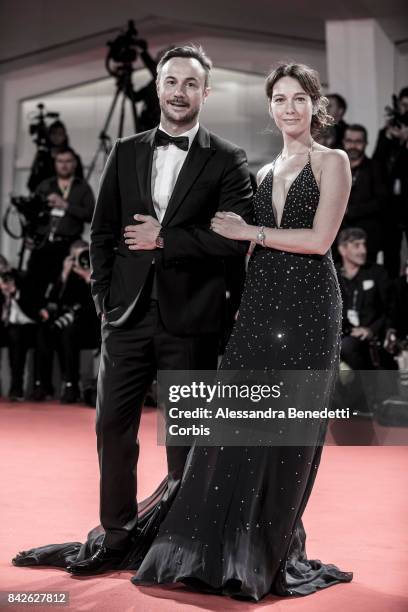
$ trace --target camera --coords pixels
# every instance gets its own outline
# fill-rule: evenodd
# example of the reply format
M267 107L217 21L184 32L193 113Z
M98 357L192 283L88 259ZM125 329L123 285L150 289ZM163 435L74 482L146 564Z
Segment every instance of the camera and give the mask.
M18 239L24 237L32 239L36 248L43 241L49 230L51 221L50 209L46 199L37 194L27 196L12 196L10 199L11 204L6 211L3 220L3 226L7 233L13 238ZM20 216L21 235L16 235L11 229L9 223L11 210L14 206ZM22 221L21 217L25 218Z
M23 215L27 222L31 223L39 220L45 217L48 223L50 215L48 201L37 194L34 194L29 196L13 196L9 199L13 205L21 215Z
M76 315L81 308L81 304L74 304L73 306L64 308L65 312L58 316L52 323L53 327L59 329L60 331L68 327L74 322Z
M138 54L136 47L140 47L143 51L146 47L146 42L142 39L138 38L138 31L135 27L133 20L129 20L127 30L112 41L108 41L107 45L110 49L108 55L108 59L112 60L117 63L124 64L131 64L137 60Z
M33 140L39 150L48 150L50 147L48 128L46 123L46 119L55 119L59 118L59 113L53 112L44 112L45 106L41 103L37 105L38 113L34 116L29 118L30 121L29 126L29 134L34 137Z
M74 259L74 265L79 268L83 270L89 270L90 268L90 257L89 248L85 247L79 251L76 255Z
M77 313L81 310L82 306L79 304L75 304L71 306L64 305L60 306L54 302L49 302L44 310L48 313L49 318L46 322L47 325L51 325L52 328L57 329L61 331L73 323L76 317Z

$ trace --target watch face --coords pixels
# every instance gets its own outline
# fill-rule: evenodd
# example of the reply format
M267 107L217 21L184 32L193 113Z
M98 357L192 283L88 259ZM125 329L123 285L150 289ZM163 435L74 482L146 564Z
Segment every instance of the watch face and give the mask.
M266 237L265 233L263 228L258 232L257 237L257 242L263 246L265 246L264 244Z

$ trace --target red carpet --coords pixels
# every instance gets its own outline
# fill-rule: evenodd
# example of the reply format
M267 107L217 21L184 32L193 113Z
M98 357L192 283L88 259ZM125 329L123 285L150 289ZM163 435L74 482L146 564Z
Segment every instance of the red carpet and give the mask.
M201 595L187 591L184 587L162 588L137 588L129 582L132 573L113 573L95 578L72 578L64 570L36 568L16 568L9 562L17 551L44 544L68 541L82 541L90 529L98 523L98 471L94 427L95 410L78 406L66 407L55 404L10 404L0 401L1 527L0 591L69 591L70 605L62 608L77 611L98 610L102 612L156 612L200 610L220 611L229 610L240 611L353 612L408 612L408 588L407 485L408 451L406 447L325 447L314 490L304 518L308 538L307 555L337 564L343 569L355 572L352 584L338 585L304 598L284 599L269 597L257 604L239 602L222 597ZM154 411L144 411L140 435L141 457L139 468L141 498L149 494L165 473L164 448L156 446L156 419ZM29 606L13 605L8 610L27 610ZM60 606L35 606L35 610L50 610Z

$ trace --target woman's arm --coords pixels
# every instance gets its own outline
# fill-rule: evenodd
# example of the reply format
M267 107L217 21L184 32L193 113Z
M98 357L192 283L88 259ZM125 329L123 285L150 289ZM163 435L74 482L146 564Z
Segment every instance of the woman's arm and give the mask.
M333 243L338 231L345 212L351 188L351 174L349 161L347 156L343 151L333 150L323 154L320 190L320 197L312 229L280 229L264 228L265 238L265 247L291 252L310 254L325 254ZM212 227L214 231L226 237L249 241L256 241L259 230L258 226L248 225L239 217L225 213L217 213L212 222Z

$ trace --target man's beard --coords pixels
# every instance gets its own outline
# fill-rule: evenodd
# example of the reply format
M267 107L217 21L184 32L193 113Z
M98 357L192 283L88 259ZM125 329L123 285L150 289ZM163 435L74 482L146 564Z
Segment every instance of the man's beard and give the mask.
M364 156L364 152L361 152L355 149L349 149L347 152L348 155L350 160L355 161L359 160L360 159Z
M182 117L178 118L177 116L173 116L169 113L166 105L161 106L161 111L166 120L172 123L177 123L181 125L188 124L192 123L199 115L199 109L194 109L189 112Z

